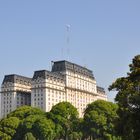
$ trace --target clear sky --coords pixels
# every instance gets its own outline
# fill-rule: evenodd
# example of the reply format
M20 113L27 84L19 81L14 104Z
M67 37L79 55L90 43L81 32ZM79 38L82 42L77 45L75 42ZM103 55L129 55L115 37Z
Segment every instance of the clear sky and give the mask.
M0 83L1 83L5 74L11 74L15 73L27 76L32 77L34 70L50 69L51 65L50 62L53 60L69 59L71 61L87 67L92 70L99 85L105 87L110 101L114 98L115 94L107 91L108 86L117 78L122 76L126 76L126 74L129 70L128 65L134 56L140 53L140 0L1 0L0 3ZM66 30L66 23L71 25L69 33ZM69 35L70 40L68 45L66 42L67 35ZM68 57L67 48L69 48L69 55Z

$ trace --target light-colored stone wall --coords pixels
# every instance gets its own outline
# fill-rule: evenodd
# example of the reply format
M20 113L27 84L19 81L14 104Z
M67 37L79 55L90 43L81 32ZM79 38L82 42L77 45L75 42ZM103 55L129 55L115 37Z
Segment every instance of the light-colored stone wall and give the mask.
M52 77L52 75L49 75L49 73L47 79L42 79L38 78L32 81L32 88L31 101L31 105L35 107L38 107L47 112L51 110L52 106L58 103L66 100L65 93L65 86L64 81L60 80L61 79L56 79L56 77Z
M69 102L77 108L79 113L79 116L82 117L85 109L88 104L98 99L106 100L107 98L107 96L102 94L97 93L97 87L95 79L84 76L70 71L64 71L66 72L62 73L64 76L64 80L57 79L56 77L48 74L48 76L46 79L42 79L38 78L32 81L32 85L31 102L33 107L38 107L47 112L51 110L52 106L56 105L57 103L65 101Z
M2 84L1 89L1 118L6 117L8 113L9 114L12 110L13 111L18 107L23 105L27 105L30 104L31 101L30 100L28 97L29 96L25 96L28 94L31 94L31 86L28 86L20 84L9 82ZM23 94L27 94L25 95Z

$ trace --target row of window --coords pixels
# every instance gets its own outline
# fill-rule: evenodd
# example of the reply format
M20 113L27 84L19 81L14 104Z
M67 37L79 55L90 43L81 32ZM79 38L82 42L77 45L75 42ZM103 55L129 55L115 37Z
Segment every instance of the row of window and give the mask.
M55 79L51 78L47 78L47 82L51 83L60 84L64 84L64 80ZM38 83L40 86L41 87L42 80L37 79L39 80L34 80L33 84L34 84Z
M43 96L43 93L34 93L34 95L33 93L34 97L38 97Z
M11 100L12 99L11 95L10 98L8 95L7 97L3 97L4 100Z
M9 108L5 109L3 109L4 116L5 115L6 115L12 111L12 109L11 108L7 109Z
M55 78L47 78L48 81L52 83L59 83L64 84L64 80L60 80Z
M17 106L26 105L30 105L30 101L17 101Z
M42 100L44 99L42 98L34 98L34 102L35 101L39 100L37 101Z
M92 82L94 81L90 78L88 77L90 76L83 75L85 76L81 75L80 75L73 73L67 73L69 77L70 76L74 78L80 79L86 81Z
M6 103L7 105L12 103L12 101L10 100L6 100L8 101L3 101L4 106Z
M3 92L8 91L10 91L14 89L12 88L3 88L2 90ZM6 94L6 93L5 92L5 94Z
M28 81L27 81L16 79L16 83L22 84L30 86L32 84Z

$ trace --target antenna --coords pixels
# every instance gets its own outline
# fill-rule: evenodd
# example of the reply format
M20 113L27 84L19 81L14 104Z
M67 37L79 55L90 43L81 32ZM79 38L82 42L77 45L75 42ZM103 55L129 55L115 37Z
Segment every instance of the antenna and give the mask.
M71 24L66 24L67 38L66 36L67 49L67 58L69 61L69 54L70 52L69 47L70 39L69 35L71 26L69 25Z

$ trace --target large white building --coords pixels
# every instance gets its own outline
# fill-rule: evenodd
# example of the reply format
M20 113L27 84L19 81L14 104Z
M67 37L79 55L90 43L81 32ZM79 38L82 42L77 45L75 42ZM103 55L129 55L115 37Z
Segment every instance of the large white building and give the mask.
M4 117L9 113L14 110L18 107L24 105L30 105L34 107L38 107L47 112L51 110L52 106L60 102L65 101L69 102L77 108L79 112L80 117L84 116L83 115L84 110L88 104L98 99L107 100L107 96L103 88L97 86L96 81L92 72L92 71L86 68L70 62L66 61L55 61L57 62L53 62L52 69L51 71L44 70L36 71L35 71L32 79L30 78L25 77L16 75L6 75L3 81L1 88L1 117Z

